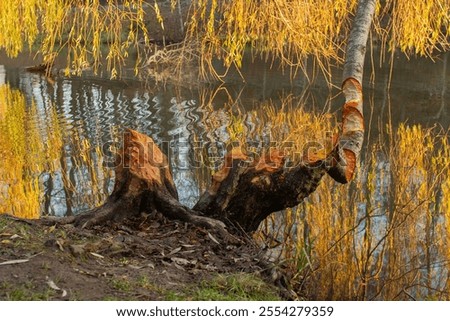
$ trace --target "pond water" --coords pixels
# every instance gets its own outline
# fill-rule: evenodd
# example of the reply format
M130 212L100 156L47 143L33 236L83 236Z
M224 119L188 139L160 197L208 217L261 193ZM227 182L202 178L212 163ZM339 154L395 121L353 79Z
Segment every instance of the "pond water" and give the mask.
M295 78L277 68L271 69L267 63L247 58L243 64L242 75L232 70L222 84L200 84L188 81L159 85L141 81L125 73L122 80L110 80L107 76L97 75L87 72L81 77L60 75L51 80L43 75L26 72L24 66L34 64L30 56L25 55L13 60L0 55L0 84L7 84L11 90L18 89L24 96L29 107L34 101L35 111L24 130L31 127L36 129L44 138L59 130L63 133L58 153L57 165L43 166L39 177L40 213L60 216L74 214L100 203L111 189L113 181L112 171L103 165L109 161L110 148L118 143L121 130L126 126L148 134L158 143L169 142L170 156L174 178L182 203L193 206L209 180L207 171L192 170L190 160L194 140L225 141L230 137L227 128L234 110L251 111L267 101L278 102L290 95L301 97L308 110L315 113L338 112L342 103L342 97L336 94L341 79L339 69L331 70L334 87L329 87L323 76L309 65L308 76L299 73ZM429 59L407 59L401 55L395 59L391 80L389 64L368 63L365 73L365 111L369 142L377 135L381 126L390 121L394 127L403 122L424 124L428 126L437 124L447 129L450 123L450 110L447 104L450 97L450 68L447 62L449 53L445 53L433 62ZM32 134L25 132L25 137Z

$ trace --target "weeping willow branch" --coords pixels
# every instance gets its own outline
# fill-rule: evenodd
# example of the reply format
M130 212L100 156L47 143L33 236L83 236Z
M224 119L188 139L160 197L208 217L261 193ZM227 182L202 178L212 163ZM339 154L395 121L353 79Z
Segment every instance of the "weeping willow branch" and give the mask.
M101 63L105 63L114 77L132 51L135 56L136 74L147 61L151 37L156 27L163 31L168 28L167 21L179 14L175 28L185 33L185 44L195 43L200 57L199 66L211 66L211 61L216 58L222 59L226 67L234 65L240 67L244 53L250 48L253 55L262 55L269 59L278 59L284 65L302 69L306 57L314 57L325 70L329 62L343 62L342 55L349 30L349 23L357 5L358 0L336 0L330 1L308 0L301 1L279 0L193 0L187 17L181 14L181 2L172 0L166 5L160 1L131 0L127 1L111 0L1 0L0 5L0 48L13 58L26 48L41 51L46 62L53 60L57 54L64 52L67 58L67 71L79 72L87 65L93 66L95 70ZM450 2L446 0L387 0L379 2L375 9L374 28L381 45L392 50L399 48L405 53L432 56L435 50L447 50L450 46Z

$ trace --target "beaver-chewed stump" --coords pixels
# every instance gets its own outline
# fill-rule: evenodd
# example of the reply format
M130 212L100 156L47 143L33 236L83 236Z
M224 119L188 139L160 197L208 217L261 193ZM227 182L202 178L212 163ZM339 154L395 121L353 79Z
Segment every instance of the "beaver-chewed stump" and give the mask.
M125 129L123 146L118 154L115 165L115 183L113 191L104 204L97 208L71 218L75 226L90 227L110 221L117 221L127 218L139 218L142 213L159 212L168 218L188 222L214 230L222 234L237 233L250 233L256 230L261 222L272 213L298 204L315 189L326 170L321 162L305 164L289 168L285 167L285 156L276 150L264 154L257 160L249 162L247 156L238 149L232 150L226 157L223 167L213 175L211 185L200 198L197 204L191 209L178 202L178 194L170 170L167 158L150 137L130 129Z

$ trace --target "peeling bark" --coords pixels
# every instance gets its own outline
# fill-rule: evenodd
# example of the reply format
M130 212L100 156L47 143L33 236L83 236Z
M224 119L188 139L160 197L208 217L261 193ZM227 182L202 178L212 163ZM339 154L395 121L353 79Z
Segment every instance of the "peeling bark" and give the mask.
M358 6L347 46L343 75L343 81L342 88L345 98L345 102L343 107L342 124L342 131L337 144L330 158L331 167L328 173L332 178L341 183L346 183L352 180L356 169L356 165L359 158L364 136L363 98L362 91L362 85L364 61L369 31L371 26L375 10L376 0L359 0Z

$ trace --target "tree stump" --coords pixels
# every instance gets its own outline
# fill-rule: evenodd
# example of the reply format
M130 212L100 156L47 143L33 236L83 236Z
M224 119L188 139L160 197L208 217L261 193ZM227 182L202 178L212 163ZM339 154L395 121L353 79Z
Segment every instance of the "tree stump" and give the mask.
M99 207L74 217L73 222L77 225L83 227L89 227L109 221L117 221L127 218L138 218L141 213L150 213L157 211L172 219L176 219L223 231L224 224L218 221L196 215L198 214L178 202L178 194L171 175L167 158L150 137L130 129L125 129L123 147L118 154L115 164L115 183L113 191L104 204Z
M320 160L316 162L306 162L293 167L285 167L285 157L279 150L273 150L251 164L246 163L247 158L244 153L233 151L227 156L223 168L213 175L211 185L203 195L193 209L238 228L247 233L254 232L263 220L272 213L297 205L316 189L322 177L326 172L325 162Z

